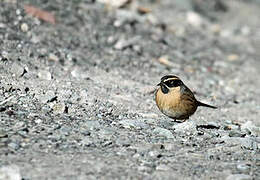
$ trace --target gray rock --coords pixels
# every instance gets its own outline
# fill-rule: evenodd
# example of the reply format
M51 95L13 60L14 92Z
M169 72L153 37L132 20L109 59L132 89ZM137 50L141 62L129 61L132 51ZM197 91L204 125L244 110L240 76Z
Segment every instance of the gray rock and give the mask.
M160 152L153 150L154 151L150 151L149 150L148 155L153 158L157 158L161 155Z
M255 126L252 121L247 121L246 123L242 124L241 129L241 130L248 131L253 135L256 136L260 136L260 127Z
M21 180L22 178L19 167L15 165L7 165L9 166L4 166L0 168L0 180Z
M52 109L53 113L58 114L64 113L66 108L66 107L65 103L57 103L53 105Z
M89 145L93 144L93 142L92 138L88 137L84 137L81 141L81 145L86 146L91 146Z
M12 149L13 150L17 150L21 147L20 146L17 142L10 142L9 144L8 142L8 147Z
M27 23L23 23L22 22L21 27L22 32L27 32L29 29L29 27Z
M249 164L241 163L237 165L237 169L242 171L246 171L250 169L250 165Z
M92 121L86 121L82 124L82 128L86 130L90 130L90 131L99 129L100 127L101 129L101 126L99 122L94 120Z
M163 128L157 127L153 130L153 132L154 134L165 137L171 139L169 138L174 138L174 137L171 131Z
M252 177L250 175L242 174L233 174L229 175L226 179L227 180L252 180Z
M160 165L156 166L156 170L163 171L167 171L172 169L168 166L164 164L158 164Z
M174 132L179 133L186 133L188 132L189 134L193 134L197 131L196 129L196 125L194 121L186 121L182 123L179 123L173 126L174 130Z
M116 132L110 129L100 129L102 130L98 131L98 134L100 138L105 139L110 139L112 135L116 134L114 133Z
M239 145L243 148L252 150L256 150L259 149L259 142L257 142L256 138L248 137L240 138L242 137L232 137L224 136L219 139L224 140L225 143L232 145Z
M132 37L134 38L126 40L124 39L119 39L115 45L114 46L115 49L120 50L121 50L132 45L136 43L140 40L140 37L139 36L135 36L137 37Z
M240 131L231 130L229 133L229 136L232 137L245 137L246 135L246 134Z
M123 120L122 120L117 123L127 129L132 129L130 128L139 129L146 129L150 127L145 123L144 124L143 120L142 120L127 119Z
M16 63L13 63L11 66L11 71L15 76L19 77L23 75L25 70L24 67Z
M46 70L40 70L38 73L38 77L43 80L51 80L52 78L52 76L50 72Z
M49 101L53 100L56 96L54 91L50 90L41 94L37 94L36 97L39 101L43 103L47 103Z
M72 131L70 127L64 126L60 128L60 131L63 135L68 136L71 132Z

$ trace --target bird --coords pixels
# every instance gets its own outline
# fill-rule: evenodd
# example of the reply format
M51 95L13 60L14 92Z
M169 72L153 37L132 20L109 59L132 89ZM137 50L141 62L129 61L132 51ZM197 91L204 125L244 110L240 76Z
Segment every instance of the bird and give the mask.
M165 115L173 119L177 122L184 122L189 119L189 117L195 113L199 105L200 106L206 107L210 108L217 109L217 107L203 103L197 100L194 95L192 91L184 84L180 78L174 75L166 75L161 78L160 84L156 85L160 87L156 90L155 97L156 104L160 111Z

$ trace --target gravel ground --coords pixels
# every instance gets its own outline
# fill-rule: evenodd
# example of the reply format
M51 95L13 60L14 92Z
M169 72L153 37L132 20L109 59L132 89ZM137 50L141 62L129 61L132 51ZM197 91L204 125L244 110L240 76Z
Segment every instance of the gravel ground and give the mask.
M256 0L244 1L229 0L225 1L199 0L144 0L140 1L134 0L118 8L113 2L118 3L122 1L88 0L67 1L57 0L2 0L0 8L0 162L0 180L31 179L188 179L223 179L230 180L259 179L260 175L260 83L259 79L260 75L260 21L259 17L260 1ZM177 75L194 91L198 100L218 106L217 110L199 108L189 121L182 123L176 123L159 112L154 101L154 90L161 77L169 73ZM56 24L49 23L32 16L25 11L24 5L30 5L55 14Z

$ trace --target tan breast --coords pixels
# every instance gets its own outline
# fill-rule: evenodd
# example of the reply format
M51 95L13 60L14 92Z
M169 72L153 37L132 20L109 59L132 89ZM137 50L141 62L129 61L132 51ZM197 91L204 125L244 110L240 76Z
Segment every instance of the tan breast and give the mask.
M184 97L180 93L180 87L179 87L172 89L168 92L170 93L164 94L159 87L156 93L156 103L160 111L164 114L174 119L186 119L196 111L197 108L195 97L193 102L189 100L187 102ZM193 99L193 98L189 98L192 99Z

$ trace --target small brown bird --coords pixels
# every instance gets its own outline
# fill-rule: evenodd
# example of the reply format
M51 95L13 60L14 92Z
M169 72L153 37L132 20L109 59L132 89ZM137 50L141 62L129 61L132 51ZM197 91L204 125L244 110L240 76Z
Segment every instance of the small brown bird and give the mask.
M197 109L198 106L202 106L216 109L217 107L206 104L201 102L197 100L192 92L177 76L171 75L166 75L161 78L161 82L157 85L160 86L157 90L155 96L155 100L158 107L161 112L171 118L175 120L183 120L180 122L183 122L188 119L193 114L194 114Z

